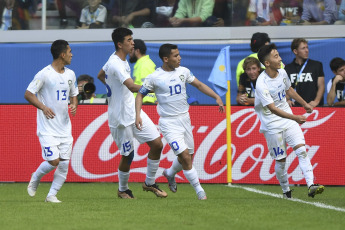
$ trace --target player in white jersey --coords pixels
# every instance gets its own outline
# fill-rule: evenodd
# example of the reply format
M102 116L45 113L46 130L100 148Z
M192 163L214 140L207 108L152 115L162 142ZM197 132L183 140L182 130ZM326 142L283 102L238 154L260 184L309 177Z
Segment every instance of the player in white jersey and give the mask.
M52 64L47 66L37 73L25 92L25 99L31 104L37 107L37 133L42 149L42 156L44 160L32 175L27 190L28 194L33 197L36 193L37 188L42 177L56 168L53 181L49 192L45 201L47 202L60 203L56 196L57 193L65 182L67 176L69 161L71 156L73 140L71 129L71 124L68 112L68 104L70 99L70 110L73 117L76 113L78 102L77 97L78 93L78 89L76 85L76 77L74 72L64 66L71 64L72 56L71 49L67 41L61 40L55 40L51 46L51 51L53 58Z
M140 132L135 126L135 103L133 93L139 90L140 86L135 84L131 78L130 69L126 57L134 48L134 44L132 36L132 31L126 28L119 28L114 30L112 34L112 39L115 46L116 52L111 55L106 63L100 71L98 77L106 86L107 90L108 104L108 118L110 130L114 140L119 149L122 156L118 170L119 183L118 198L133 199L134 197L132 192L128 186L128 181L130 173L130 166L134 157L134 137L141 143L147 143L150 148L147 160L147 168L146 179L142 186L144 191L151 191L158 197L167 197L167 193L159 188L155 181L155 176L159 166L161 152L163 147L160 135L156 127L146 114L142 112L144 119L144 132Z
M260 132L263 133L266 139L270 155L276 161L275 168L276 176L282 188L284 198L291 198L291 192L289 185L287 171L285 166L287 154L286 151L286 144L292 147L298 157L300 167L305 178L308 188L308 196L312 197L323 192L325 186L314 184L313 169L306 150L304 136L299 124L306 122L306 117L301 115L294 115L286 100L286 95L300 103L308 113L312 112L312 107L298 95L296 91L291 87L291 83L285 70L280 69L282 60L274 43L263 47L259 50L258 57L261 63L265 65L266 69L259 76L256 83L255 98L255 110L261 122Z
M189 104L187 103L186 84L187 82L205 94L214 98L219 106L219 111L224 113L224 107L221 98L211 89L206 85L198 80L189 69L180 66L181 57L177 46L170 44L163 44L160 48L159 55L163 62L162 67L157 69L155 72L147 76L136 98L136 127L142 131L145 124L141 114L142 98L151 91L155 93L158 101L157 111L160 116L159 123L160 130L174 152L178 156L174 160L172 166L168 169L164 170L163 174L168 180L169 188L172 192L176 192L177 188L174 175L183 169L183 173L195 190L199 199L203 200L207 199L205 191L200 184L197 172L192 163L192 155L194 152L194 143L190 118L189 115Z

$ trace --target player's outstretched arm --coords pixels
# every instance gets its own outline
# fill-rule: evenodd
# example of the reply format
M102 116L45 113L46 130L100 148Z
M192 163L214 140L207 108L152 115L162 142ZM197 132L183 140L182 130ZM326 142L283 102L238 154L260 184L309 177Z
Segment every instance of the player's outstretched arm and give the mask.
M78 102L77 96L73 97L70 97L70 105L69 107L72 115L75 116L77 110Z
M305 117L301 115L296 115L288 113L283 110L280 109L276 107L274 103L270 103L272 104L267 105L268 109L274 114L281 117L293 120L300 124L304 124L302 123L306 122L306 117Z
M308 104L291 86L286 92L289 97L294 99L296 101L303 106L307 113L311 113L313 109L313 107Z
M216 101L216 102L219 106L219 112L223 113L224 111L224 105L222 101L222 100L219 95L215 93L212 89L205 84L200 81L199 81L196 77L190 84L195 87L200 91L205 94L217 100Z
M30 91L26 90L24 97L28 102L37 108L43 111L43 112L47 119L53 119L55 117L55 113L48 107L43 104L43 103L39 101L35 94L31 93Z
M105 79L106 74L105 73L103 69L101 69L98 74L97 77L104 85L106 84Z
M141 87L140 85L135 84L132 78L127 78L129 79L126 79L123 83L130 91L134 93L134 92L138 92Z
M142 130L142 120L140 116L140 114L142 106L143 96L139 91L138 93L135 100L135 107L136 115L135 126L138 128L136 129Z

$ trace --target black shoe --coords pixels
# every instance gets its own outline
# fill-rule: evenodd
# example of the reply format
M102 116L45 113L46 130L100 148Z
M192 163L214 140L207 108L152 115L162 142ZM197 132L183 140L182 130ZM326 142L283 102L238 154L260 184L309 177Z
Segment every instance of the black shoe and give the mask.
M119 198L126 199L134 199L134 197L131 190L128 189L122 192L118 190L118 191L117 193Z
M61 19L60 22L60 28L63 29L67 28L68 24L68 20L66 19Z
M292 191L294 190L290 190L290 191L283 193L283 198L290 199L292 198Z

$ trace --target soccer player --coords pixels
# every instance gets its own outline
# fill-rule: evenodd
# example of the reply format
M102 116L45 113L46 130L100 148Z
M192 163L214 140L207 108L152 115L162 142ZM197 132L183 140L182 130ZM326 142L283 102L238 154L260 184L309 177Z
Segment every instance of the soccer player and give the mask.
M224 107L221 98L211 89L206 85L198 80L189 69L180 66L181 57L177 46L170 44L163 44L159 50L159 55L164 64L146 78L136 98L136 119L135 123L136 127L144 132L145 125L144 121L145 117L141 116L142 98L151 91L155 92L158 102L157 111L160 116L159 123L160 130L177 157L170 168L164 171L163 174L168 180L169 188L172 192L176 192L177 188L174 175L183 169L183 173L195 190L199 199L203 200L207 199L205 191L200 184L197 172L192 163L192 155L194 152L194 143L190 118L188 110L190 105L187 102L186 83L189 83L205 94L214 98L219 106L219 111L224 113Z
M261 63L265 66L266 70L261 73L258 78L256 83L255 98L255 110L261 122L260 130L264 135L266 139L270 155L276 161L275 168L276 176L282 188L284 198L291 198L291 192L289 185L287 171L285 166L287 154L286 151L286 143L293 148L298 158L300 167L305 178L308 188L308 196L313 197L317 194L322 193L324 189L323 185L314 184L314 176L312 166L306 150L304 136L299 124L306 122L306 117L301 115L294 115L286 100L286 95L300 103L308 113L312 112L313 107L301 98L295 90L291 87L291 83L285 70L280 68L282 60L274 43L264 46L259 50L258 57Z
M114 140L119 149L122 156L120 162L118 170L119 185L118 194L118 198L130 199L134 198L133 194L128 185L130 167L134 156L134 137L141 143L147 143L150 148L147 160L147 172L145 181L142 186L144 191L151 191L158 197L167 197L167 193L159 188L155 181L155 176L159 166L161 152L163 147L160 135L156 127L147 115L142 110L143 124L143 131L140 132L135 126L135 100L132 92L138 92L140 85L135 85L132 79L130 67L125 57L134 50L134 44L132 36L132 31L126 28L119 27L112 32L112 39L115 46L116 52L111 55L108 60L98 74L98 78L106 85L108 101L108 118L110 130Z
M77 97L78 93L78 89L76 85L76 77L74 72L65 66L71 64L72 56L71 49L67 41L63 40L55 40L51 46L51 51L53 58L53 62L36 74L33 80L29 85L24 96L27 101L38 109L37 114L37 133L42 149L42 156L44 160L32 175L27 190L28 194L32 197L35 196L37 188L42 177L56 168L53 181L45 202L60 203L61 201L57 199L56 195L64 183L67 177L69 161L72 150L73 139L71 131L71 124L68 113L68 103L70 98L70 110L73 117L76 113L78 102Z

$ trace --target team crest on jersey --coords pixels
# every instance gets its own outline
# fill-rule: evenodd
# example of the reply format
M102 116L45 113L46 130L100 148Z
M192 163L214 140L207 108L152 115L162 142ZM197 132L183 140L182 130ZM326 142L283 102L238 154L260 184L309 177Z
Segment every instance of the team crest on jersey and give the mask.
M185 76L184 75L180 75L179 77L182 82L185 82Z

